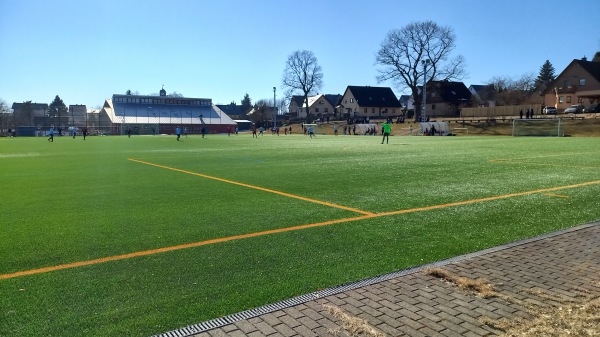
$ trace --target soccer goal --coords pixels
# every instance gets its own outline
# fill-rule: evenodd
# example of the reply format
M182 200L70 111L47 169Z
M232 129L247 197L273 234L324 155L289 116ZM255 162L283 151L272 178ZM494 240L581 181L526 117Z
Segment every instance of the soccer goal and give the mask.
M549 136L564 137L564 126L561 118L537 119L513 119L512 137L521 136Z

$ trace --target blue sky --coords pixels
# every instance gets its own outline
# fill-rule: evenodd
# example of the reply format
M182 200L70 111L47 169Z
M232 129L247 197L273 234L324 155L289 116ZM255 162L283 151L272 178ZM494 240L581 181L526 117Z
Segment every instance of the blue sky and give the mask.
M143 0L0 0L0 98L10 104L29 100L40 103L50 103L57 94L68 104L84 104L91 108L102 105L105 99L130 89L141 94L157 93L163 84L168 93L175 91L188 97L211 98L215 104L239 103L247 92L253 101L273 98L273 86L277 87L278 99L283 92L281 81L287 57L296 50L312 50L323 70L324 83L321 93L342 94L348 85L392 86L397 95L403 94L390 83L376 83L375 55L388 30L401 28L412 22L430 20L453 29L456 36L456 46L452 56L463 55L469 77L462 80L466 85L486 83L495 76L519 77L527 72L537 75L544 61L550 60L558 75L574 58L591 57L600 49L600 2L596 0L542 0L464 1L430 0L425 2L397 0L346 1L310 0L297 1L279 0Z

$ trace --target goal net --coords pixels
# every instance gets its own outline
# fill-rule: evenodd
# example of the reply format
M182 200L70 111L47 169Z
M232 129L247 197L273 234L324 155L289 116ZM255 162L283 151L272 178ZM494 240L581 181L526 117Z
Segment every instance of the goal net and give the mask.
M561 118L540 119L513 119L512 136L553 136L560 137L564 136L564 127Z

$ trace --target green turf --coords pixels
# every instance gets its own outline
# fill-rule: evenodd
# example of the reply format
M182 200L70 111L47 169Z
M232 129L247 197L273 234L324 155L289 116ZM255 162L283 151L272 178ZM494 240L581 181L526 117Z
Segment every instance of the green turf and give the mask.
M173 136L91 137L87 140L58 137L50 144L43 138L0 138L0 183L1 189L0 274L4 274L237 235L362 216L355 212L192 175L202 174L376 213L405 210L409 212L255 237L81 267L0 280L0 336L147 336L320 289L434 261L600 219L600 138L424 137L391 137L389 145L380 145L380 137L362 136L265 136L257 140L247 133L236 136L212 135L204 139L193 135L178 143ZM431 209L419 208L570 185L567 189ZM182 172L134 162L130 158L190 172Z

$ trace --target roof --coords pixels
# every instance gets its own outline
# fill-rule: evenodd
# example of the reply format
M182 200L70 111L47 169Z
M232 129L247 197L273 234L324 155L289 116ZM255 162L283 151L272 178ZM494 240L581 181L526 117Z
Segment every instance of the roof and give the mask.
M574 60L574 61L587 71L591 75L598 81L600 82L600 62L587 61L579 60Z
M412 98L412 95L401 95L399 99L399 101L401 104L408 105L408 104Z
M492 101L496 99L496 90L495 90L493 85L471 85L470 87L472 93L476 94L482 101Z
M237 115L241 116L246 114L246 111L244 111L244 106L240 105L230 104L226 104L228 105L215 105L221 110L228 115Z
M304 96L298 95L293 95L291 98L290 104L292 102L293 102L297 105L295 106L301 107L303 105L304 101Z
M46 103L30 103L33 110L34 109L46 109L50 106ZM13 102L12 107L13 110L20 110L22 106L26 105L27 103L24 102L22 103Z
M341 102L343 96L338 94L324 94L325 99L334 107L338 106Z
M428 103L441 102L454 102L470 100L472 96L471 92L467 88L463 82L453 82L443 80L445 81L429 81L427 84L427 89L428 93L427 98Z
M368 107L401 107L401 105L394 93L390 87L381 87L359 86L349 86L345 89L350 91L356 100L359 106Z
M111 99L107 99L103 108L107 112L113 123L144 124L160 123L161 124L236 124L233 120L215 105L209 106L176 105L166 104L143 104L115 102Z
M600 82L600 62L589 61L585 60L574 59L555 79L554 81L548 84L543 93L546 94L552 91L556 85L555 83L559 83L558 80L564 80L563 75L571 68L575 65L579 66L587 72L599 82Z

